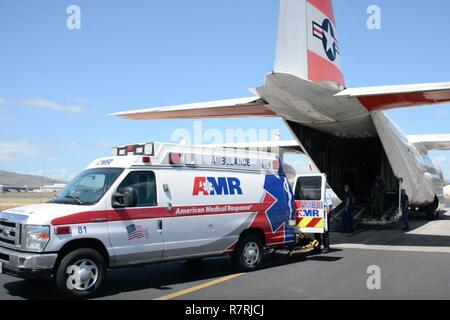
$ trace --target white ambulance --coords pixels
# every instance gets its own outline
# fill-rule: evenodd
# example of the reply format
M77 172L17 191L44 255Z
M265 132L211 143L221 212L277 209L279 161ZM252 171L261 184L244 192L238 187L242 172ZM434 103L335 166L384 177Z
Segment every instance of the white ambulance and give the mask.
M233 262L242 270L253 270L260 264L264 248L290 248L296 243L295 204L292 189L284 174L278 155L267 153L154 143L146 143L113 148L113 156L96 160L77 176L51 202L10 209L0 213L0 272L27 279L50 277L63 292L76 296L85 297L94 294L106 280L107 269L125 266L183 259L199 259L203 257L231 254Z

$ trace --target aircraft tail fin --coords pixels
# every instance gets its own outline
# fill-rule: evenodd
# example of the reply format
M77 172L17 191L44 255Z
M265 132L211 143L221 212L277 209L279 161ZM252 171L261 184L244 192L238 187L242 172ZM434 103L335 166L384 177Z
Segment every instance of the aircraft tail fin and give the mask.
M286 73L315 82L332 82L345 87L345 82L341 66L341 57L339 43L337 39L335 18L333 9L332 0L280 0L280 13L275 66L274 71L277 73Z

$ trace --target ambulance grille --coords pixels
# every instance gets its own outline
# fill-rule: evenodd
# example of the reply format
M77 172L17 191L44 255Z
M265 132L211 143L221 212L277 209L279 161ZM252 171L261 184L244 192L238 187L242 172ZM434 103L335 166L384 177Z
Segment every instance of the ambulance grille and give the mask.
M0 244L1 244L8 247L14 247L20 245L20 224L18 223L9 222L5 221L0 221Z

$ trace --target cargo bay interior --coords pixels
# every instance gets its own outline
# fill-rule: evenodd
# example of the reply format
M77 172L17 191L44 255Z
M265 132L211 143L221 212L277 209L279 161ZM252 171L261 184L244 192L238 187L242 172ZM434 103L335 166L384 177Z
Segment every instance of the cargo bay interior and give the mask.
M312 160L321 172L326 173L329 185L339 197L343 199L345 185L348 184L355 196L355 207L360 208L360 214L364 216L378 219L383 215L393 214L398 205L398 180L394 175L379 137L365 138L347 138L339 137L316 130L294 122L287 121L288 126L307 151ZM381 180L382 186L382 196L376 196L378 190L373 186ZM381 210L375 205L375 201L381 201ZM335 208L335 213L342 208Z

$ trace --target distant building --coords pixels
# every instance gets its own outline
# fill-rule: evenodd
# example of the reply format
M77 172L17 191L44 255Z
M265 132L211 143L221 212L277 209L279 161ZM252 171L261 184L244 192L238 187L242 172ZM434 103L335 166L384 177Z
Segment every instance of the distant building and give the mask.
M51 185L45 185L41 186L41 188L33 190L33 192L52 193L56 193L61 191L66 185L67 184L59 183L55 183Z
M0 193L15 192L27 192L28 190L28 186L24 186L6 185L0 185Z

